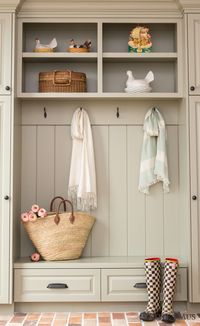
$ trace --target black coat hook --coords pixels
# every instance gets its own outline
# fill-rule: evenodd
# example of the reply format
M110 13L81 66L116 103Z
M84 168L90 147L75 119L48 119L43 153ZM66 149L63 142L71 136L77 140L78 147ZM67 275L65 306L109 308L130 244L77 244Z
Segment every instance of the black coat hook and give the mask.
M118 119L120 115L119 112L119 107L117 107L117 111L116 116Z
M47 114L45 106L44 109L44 118L47 118Z

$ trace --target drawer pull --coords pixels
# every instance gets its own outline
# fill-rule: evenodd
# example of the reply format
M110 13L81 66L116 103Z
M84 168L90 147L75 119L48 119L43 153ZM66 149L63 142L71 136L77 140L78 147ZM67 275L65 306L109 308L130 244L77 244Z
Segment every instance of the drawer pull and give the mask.
M146 283L135 283L133 286L133 287L138 288L147 288L147 287Z
M61 283L52 283L48 284L47 288L52 289L61 289L68 288L67 284Z

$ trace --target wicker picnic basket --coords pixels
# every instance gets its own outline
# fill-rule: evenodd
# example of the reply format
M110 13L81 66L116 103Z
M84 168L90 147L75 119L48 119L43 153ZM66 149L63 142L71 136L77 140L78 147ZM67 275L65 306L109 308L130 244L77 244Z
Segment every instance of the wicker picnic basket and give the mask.
M27 232L30 239L33 243L37 250L41 255L43 259L48 261L76 259L80 257L85 246L87 241L88 236L90 232L95 221L94 217L86 213L80 212L74 212L72 203L68 200L61 200L57 208L56 212L50 212L46 217L40 218L33 222L30 221L26 222L22 222ZM60 208L63 203L66 210L65 202L69 204L72 212L65 212L60 213ZM62 197L55 197L52 202L56 199ZM50 211L52 211L52 203L51 204Z
M87 91L86 80L86 74L81 72L76 72L68 70L64 70L62 71L40 72L39 75L39 92L85 92Z

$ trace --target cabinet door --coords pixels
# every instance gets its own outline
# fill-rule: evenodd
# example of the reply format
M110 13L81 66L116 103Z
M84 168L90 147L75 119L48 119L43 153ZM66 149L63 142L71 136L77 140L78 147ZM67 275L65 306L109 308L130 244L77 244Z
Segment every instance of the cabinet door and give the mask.
M190 97L190 166L191 188L191 219L190 217L191 225L191 278L191 290L190 294L191 298L191 302L200 302L200 277L199 279L200 271L200 214L200 97Z
M189 91L190 95L195 95L200 94L200 54L199 56L200 50L200 14L190 14L188 18L188 44L189 50L188 48L189 58Z
M12 27L12 15L10 14L4 13L0 13L0 94L10 94L11 82L11 47Z
M0 303L9 303L11 287L10 286L10 238L10 202L9 198L10 190L10 148L11 150L10 141L11 137L10 136L10 97L2 96L0 99L0 181L1 179L0 188Z

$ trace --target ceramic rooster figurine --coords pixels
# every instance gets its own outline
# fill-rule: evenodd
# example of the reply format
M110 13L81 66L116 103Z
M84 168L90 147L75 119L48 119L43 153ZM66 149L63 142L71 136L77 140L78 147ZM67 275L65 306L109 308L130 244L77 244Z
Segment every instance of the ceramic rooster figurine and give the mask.
M38 38L36 38L35 52L41 52L39 51L43 52L41 51L48 52L52 52L54 48L58 47L57 46L57 42L56 38L53 38L51 42L48 44L42 44Z
M132 71L128 70L127 72L128 78L126 84L125 92L129 93L142 92L150 92L152 89L149 84L154 80L154 75L152 71L149 71L145 78L140 80L133 77Z

